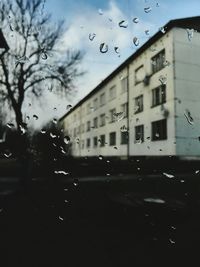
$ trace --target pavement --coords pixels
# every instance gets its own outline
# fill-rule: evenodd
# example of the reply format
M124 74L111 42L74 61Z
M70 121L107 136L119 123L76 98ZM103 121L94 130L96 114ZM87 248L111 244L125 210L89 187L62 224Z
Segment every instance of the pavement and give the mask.
M109 176L87 177L79 179L68 179L65 175L51 183L44 182L44 179L34 179L28 190L22 191L18 177L0 178L1 193L6 188L14 189L12 194L0 194L0 231L1 241L0 246L2 266L32 266L36 267L57 266L105 266L118 266L122 267L135 266L180 266L184 265L195 266L198 261L198 250L200 239L200 211L198 198L189 182L189 177L196 181L192 174L188 176L182 175L170 178L165 175L161 177L142 177L137 175L117 176ZM160 186L160 181L164 181L164 186ZM178 189L173 192L173 188Z

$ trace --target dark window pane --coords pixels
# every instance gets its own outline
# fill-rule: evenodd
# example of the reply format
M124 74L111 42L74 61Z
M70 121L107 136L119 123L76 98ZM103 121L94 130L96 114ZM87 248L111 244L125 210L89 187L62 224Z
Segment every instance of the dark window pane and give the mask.
M167 122L165 118L164 120L160 120L158 121L152 122L152 140L154 141L159 140L163 140L167 139Z

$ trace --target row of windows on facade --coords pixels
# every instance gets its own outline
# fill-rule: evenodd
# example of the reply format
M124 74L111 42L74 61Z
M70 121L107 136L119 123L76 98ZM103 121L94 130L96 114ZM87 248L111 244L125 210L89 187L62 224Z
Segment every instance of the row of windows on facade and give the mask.
M93 124L91 127L91 121L87 121L86 126L86 131L90 131L92 127L94 129L95 129L99 127L105 126L106 122L106 119L109 119L109 123L111 123L115 122L118 118L119 114L121 114L121 118L125 118L127 117L128 109L127 111L128 105L129 104L125 103L121 105L121 112L119 113L116 112L116 108L111 109L109 112L110 117L107 117L105 113L102 114L98 117L100 118L96 117L93 119ZM75 136L80 133L84 133L85 131L85 126L83 123L82 125L77 127L78 128L74 128L74 133L73 135Z
M152 74L153 74L165 67L165 49L164 49L161 51L153 57L152 58L151 60L152 64ZM93 101L93 106L91 106L91 103L88 103L87 106L87 114L89 114L92 110L96 110L100 105L100 107L106 104L106 93L104 92L100 95L99 100L99 104L98 102L98 98L95 98ZM135 84L137 84L143 81L145 73L144 69L144 65L141 65L140 67L135 70ZM122 93L127 92L128 88L128 78L127 76L121 79L121 91ZM116 98L117 94L116 85L113 85L109 90L109 99L110 101ZM76 121L76 113L74 116L74 120Z
M164 119L163 120L155 121L151 123L151 138L150 136L145 139L150 139L153 141L163 140L167 139L167 121L168 120ZM144 142L144 125L137 125L139 126L135 126L135 143L140 143ZM107 143L105 133L98 138L97 136L93 137L93 147L97 147L99 142L100 147L104 147ZM109 135L109 145L111 146L115 146L116 144L116 132L111 132ZM128 132L121 132L121 145L128 144L128 139L129 137ZM91 145L91 138L87 138L86 141L86 146L88 149ZM81 143L81 148L84 149L84 140L82 140Z
M154 56L151 59L151 75L152 75L157 72L164 68L167 64L165 53L165 49L163 49ZM142 63L135 71L135 85L136 85L141 82L143 82L146 74L145 71L144 66Z
M154 106L160 105L166 102L166 85L164 84L152 89L152 102L151 107L156 107ZM143 111L143 96L142 94L135 98L135 113L138 113Z

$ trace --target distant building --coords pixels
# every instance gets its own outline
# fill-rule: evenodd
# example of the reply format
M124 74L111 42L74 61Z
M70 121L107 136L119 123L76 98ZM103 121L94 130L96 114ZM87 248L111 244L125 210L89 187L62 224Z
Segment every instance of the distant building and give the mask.
M69 136L71 141L71 152L73 156L78 157L103 155L108 157L114 156L124 158L131 156L170 156L189 157L200 156L200 34L200 17L193 17L189 18L171 20L163 27L131 56L115 70L92 91L59 120L64 129L65 134Z

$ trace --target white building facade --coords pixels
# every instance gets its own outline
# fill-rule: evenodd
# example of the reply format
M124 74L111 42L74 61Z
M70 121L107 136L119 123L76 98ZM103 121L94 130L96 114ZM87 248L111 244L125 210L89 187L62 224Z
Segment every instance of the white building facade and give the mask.
M163 156L196 157L200 156L200 52L200 17L173 20L168 23L141 47L89 94L59 120L64 129L65 135L70 136L71 154L76 157L88 157L101 156L126 158L134 156Z

